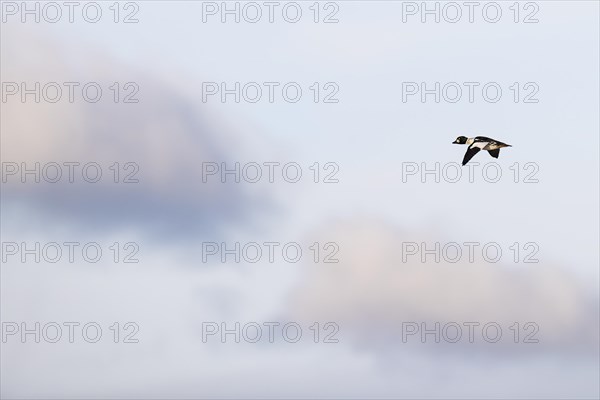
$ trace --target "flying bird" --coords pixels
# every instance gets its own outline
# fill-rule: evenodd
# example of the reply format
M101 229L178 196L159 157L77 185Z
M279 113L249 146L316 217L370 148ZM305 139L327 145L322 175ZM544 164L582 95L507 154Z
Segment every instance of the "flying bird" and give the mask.
M476 154L481 150L488 151L491 156L495 158L499 157L500 148L507 147L512 147L512 146L493 139L487 137L479 136L472 138L468 138L464 136L459 136L452 144L465 144L469 145L469 146L464 156L462 163L463 166L467 164L471 159Z

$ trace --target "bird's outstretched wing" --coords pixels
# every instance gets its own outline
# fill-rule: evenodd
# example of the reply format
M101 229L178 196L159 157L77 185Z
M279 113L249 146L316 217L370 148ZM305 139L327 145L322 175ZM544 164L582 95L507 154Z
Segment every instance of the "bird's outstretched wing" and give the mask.
M500 157L499 156L500 149L497 149L493 150L488 150L489 154L493 157L496 158Z
M512 147L512 146L494 139L482 136L478 136L474 138L474 143L481 143L486 142L490 144L491 145L495 145L501 147Z
M469 146L464 156L462 164L463 166L467 164L471 158L481 150L481 148L473 146Z

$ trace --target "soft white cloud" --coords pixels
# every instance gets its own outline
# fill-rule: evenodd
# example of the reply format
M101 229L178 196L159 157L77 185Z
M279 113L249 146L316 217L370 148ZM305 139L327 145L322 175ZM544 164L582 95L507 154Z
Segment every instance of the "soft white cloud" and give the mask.
M389 345L401 344L402 322L426 322L431 328L435 322L446 323L478 322L482 325L494 321L506 330L515 323L535 322L539 327L540 347L549 350L578 349L585 353L597 352L598 322L597 299L594 294L585 291L580 283L565 269L548 262L511 265L512 255L506 247L504 257L499 263L485 263L481 255L481 245L475 252L474 262L470 262L464 246L462 256L457 263L445 262L443 256L437 264L432 255L427 256L425 264L420 261L421 253L402 258L402 242L427 243L427 248L433 249L435 241L441 242L440 249L447 242L426 233L405 231L387 223L365 219L357 219L337 223L316 233L320 238L335 238L340 247L339 263L310 266L294 297L292 315L309 320L325 320L332 318L363 339L365 346L376 346L373 339L383 337ZM507 350L521 352L519 347L508 345Z

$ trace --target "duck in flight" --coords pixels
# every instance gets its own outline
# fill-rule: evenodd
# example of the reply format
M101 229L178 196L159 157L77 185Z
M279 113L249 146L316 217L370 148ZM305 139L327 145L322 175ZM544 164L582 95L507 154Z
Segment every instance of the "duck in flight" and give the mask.
M487 137L479 136L472 138L468 138L464 136L459 136L452 144L466 144L469 146L464 156L462 164L463 166L467 164L475 154L482 150L488 151L491 156L495 158L499 157L500 148L507 147L512 147L512 146L493 139Z

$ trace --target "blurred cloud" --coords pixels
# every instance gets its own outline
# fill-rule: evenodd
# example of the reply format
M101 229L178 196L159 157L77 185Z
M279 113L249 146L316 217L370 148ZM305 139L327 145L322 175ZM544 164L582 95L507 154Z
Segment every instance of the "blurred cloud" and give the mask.
M216 178L206 184L202 182L202 163L227 161L238 158L243 138L224 123L220 123L209 115L206 107L199 107L159 79L122 64L92 49L75 62L67 56L68 50L58 45L54 38L24 33L20 41L7 41L3 53L3 77L4 81L27 82L30 89L35 82L82 82L98 82L104 90L102 101L93 104L85 102L77 91L75 103L66 102L66 89L60 102L55 104L18 101L17 97L3 104L4 116L2 123L2 158L4 162L25 162L30 170L35 162L48 163L78 162L82 165L92 161L100 164L104 176L99 183L86 183L80 177L81 167L77 167L78 180L74 185L67 182L65 166L61 182L35 184L30 174L29 183L23 184L13 177L3 187L3 207L31 207L30 214L49 222L73 224L80 229L92 224L95 229L137 230L152 234L180 237L185 233L216 232L229 222L241 223L268 200L264 191L258 199L249 195L240 185L220 183ZM107 88L120 78L135 82L140 88L135 104L114 103ZM118 161L123 169L126 162L137 163L140 171L134 176L140 183L114 184L109 167ZM41 70L38 63L49 55L52 61ZM6 35L22 33L20 29L8 26ZM40 57L36 63L32 59L32 53ZM27 53L21 50L22 45L28 47ZM122 176L134 170L130 167Z
M409 257L402 263L402 242L430 243L426 246L432 250L435 241L445 242L426 232L405 231L382 221L370 219L356 219L336 223L315 233L312 237L335 238L340 247L340 260L339 264L311 265L292 298L292 316L308 320L325 320L333 318L353 333L364 346L378 348L389 353L390 347L407 345L401 343L402 322L427 323L427 327L433 328L435 322L446 323L478 322L482 325L494 321L504 328L519 323L533 322L538 324L540 343L535 348L546 351L570 352L591 356L598 353L598 297L585 289L566 269L549 263L521 264L510 267L502 263L469 262L466 254L456 263L443 262L435 263L432 254L421 264L420 255ZM501 351L520 353L523 349L509 342Z

